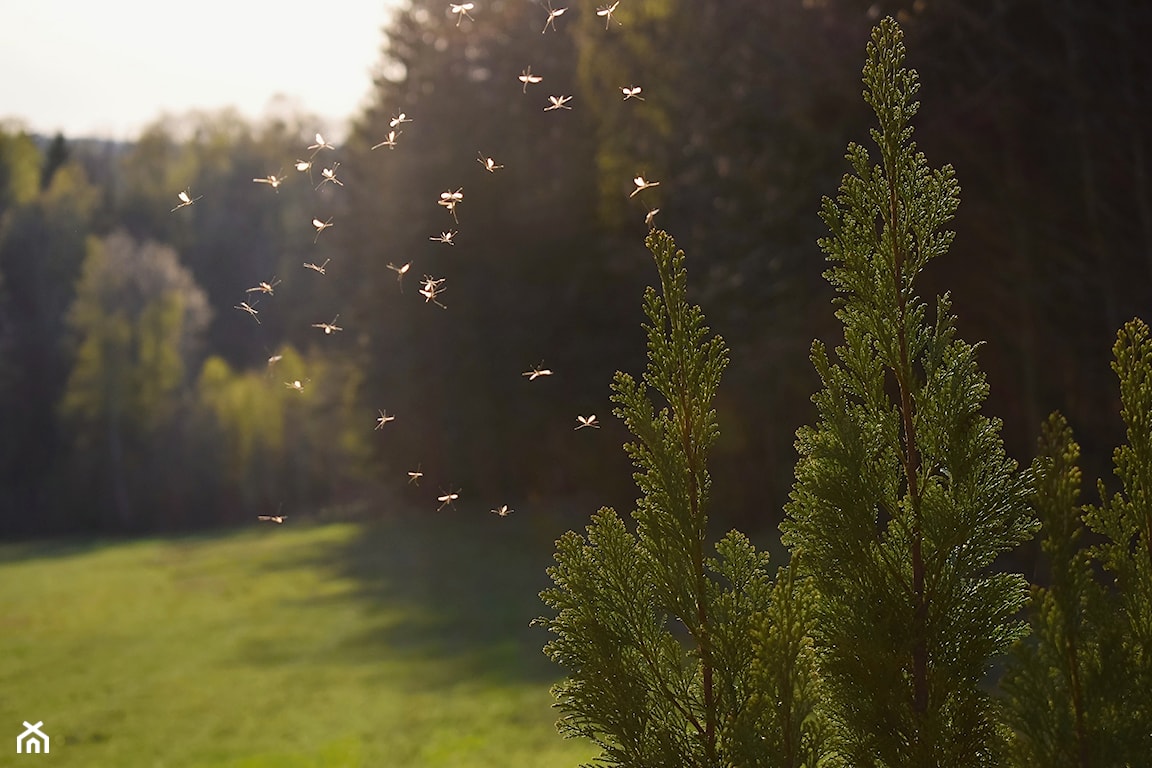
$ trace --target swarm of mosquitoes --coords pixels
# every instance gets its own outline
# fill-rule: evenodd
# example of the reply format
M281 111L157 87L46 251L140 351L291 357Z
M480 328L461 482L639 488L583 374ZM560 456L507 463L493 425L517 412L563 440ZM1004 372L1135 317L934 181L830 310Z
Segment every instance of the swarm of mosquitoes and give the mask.
M292 166L298 173L307 174L309 181L318 192L323 186L344 187L344 181L338 178L340 162L324 163L321 153L337 151L337 147L317 131L312 142L306 148L306 159L297 159ZM245 290L243 299L234 307L260 324L258 305L262 297L273 297L281 280L274 276ZM419 292L425 303L448 309L440 300L446 290L446 279L426 274L420 282ZM402 131L399 126L414 122L405 112L399 112L389 120L389 131L382 140L369 149L397 149ZM457 207L464 202L463 187L442 192L436 202L451 215L454 224L459 225ZM557 23L568 9L553 6L551 0L545 0L539 5L546 14L541 34L560 31ZM451 3L446 10L459 28L465 19L474 23L472 12L478 10L475 2ZM572 95L548 95L544 112L572 110ZM281 169L278 173L252 179L253 183L265 185L277 193L288 178ZM609 30L613 22L621 24L614 16L621 0L597 8L595 14L605 20L605 30ZM554 372L541 362L520 374L530 382L553 376ZM527 66L519 76L523 94L527 94L528 87L543 82L544 77ZM639 174L633 178L629 199L660 184ZM193 206L203 196L193 196L190 187L177 193L177 204L171 213ZM436 498L439 511L453 506L461 496L461 490L443 490ZM325 219L316 216L311 219L316 244L324 232L335 225L332 216ZM493 173L505 167L492 157L478 150L477 161L487 173ZM619 87L624 100L644 101L642 86L633 84ZM342 330L337 313L331 322L314 322L311 326L330 336ZM576 431L588 428L600 429L596 414L576 415ZM453 228L427 238L434 242L454 246L458 231ZM387 268L395 272L401 293L404 279L414 263L409 261L399 266L388 263ZM398 417L378 408L374 429L380 431ZM309 379L284 381L285 388L302 394L310 383ZM303 268L324 276L331 260L326 258L322 264L304 262ZM419 464L416 469L407 471L408 484L418 485L424 474ZM257 515L258 521L283 524L287 515ZM645 225L652 230L659 208L648 208L644 219ZM503 518L514 512L506 503L491 509L491 513ZM268 357L267 363L269 371L283 357L279 354ZM320 180L316 182L313 169L319 169Z

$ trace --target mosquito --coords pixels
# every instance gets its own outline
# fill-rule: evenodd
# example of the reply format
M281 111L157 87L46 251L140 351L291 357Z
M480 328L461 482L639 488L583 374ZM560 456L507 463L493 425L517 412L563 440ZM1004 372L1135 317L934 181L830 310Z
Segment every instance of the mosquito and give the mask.
M578 430L587 427L600 428L600 424L598 423L596 415L594 414L586 417L578 415L576 418L580 424L573 429Z
M399 114L391 119L388 126L393 129L404 123L412 122L412 120L408 118L404 112L400 112Z
M261 281L255 286L246 290L246 293L258 292L273 295L275 287L279 285L281 281L275 278L270 282Z
M180 202L177 206L173 208L170 212L174 212L184 207L190 206L203 197L202 195L194 198L190 197L188 190L185 190L178 193L178 198Z
M629 198L633 197L640 192L651 187L659 186L660 182L650 182L645 180L643 176L639 175L633 179L636 188L629 196Z
M280 176L271 175L261 178L254 178L253 183L262 183L270 185L274 190L278 191L278 188L287 176Z
M478 152L478 162L488 171L494 173L496 170L504 168L504 166L496 163L492 157L487 157Z
M325 183L331 182L339 186L345 186L336 176L336 172L340 164L338 161L330 168L324 168L322 171L322 180L316 187L317 190Z
M528 377L529 381L533 381L539 377L550 376L554 373L551 369L543 368L543 363L541 363L530 370L522 373L522 376Z
M378 410L380 416L376 419L377 425L374 430L381 430L385 424L391 421L395 420L395 416L390 416L383 410Z
M267 365L269 369L270 369L283 359L283 354L277 354L268 357L267 361Z
M548 96L551 106L544 108L544 111L550 111L560 109L565 109L569 110L573 109L566 103L572 100L573 96Z
M504 504L497 508L491 509L491 513L495 514L501 517L506 517L514 512L514 509L509 508L507 504Z
M258 317L258 311L251 305L243 301L239 304L234 306L234 308L244 311L251 315L259 325L260 321Z
M309 160L307 161L298 159L295 163L295 167L297 171L302 172L310 171L313 163Z
M409 484L419 485L419 480L424 474L421 470L419 464L416 471L408 471L407 474L409 478Z
M596 16L606 17L606 30L608 29L610 24L613 19L613 14L618 6L619 4L619 0L608 6L603 6L596 11ZM617 23L620 24L620 23L617 19Z
M314 243L318 241L319 234L320 234L327 228L333 226L331 217L326 221L322 221L317 218L312 219L312 224L317 230L316 238L314 239Z
M297 392L304 392L304 384L299 380L294 380L290 382L284 382L285 386L290 389Z
M523 93L526 93L527 84L536 84L542 81L542 76L532 74L530 66L524 70L518 79L523 83Z
M632 86L630 87L622 87L621 89L624 96L624 101L634 98L641 101L645 100L643 96L638 95L642 92L642 87L638 86Z
M654 220L656 215L660 212L660 208L654 208L647 211L644 222L650 229L654 229Z
M475 20L467 13L475 8L474 4L470 2L462 3L462 4L450 3L451 12L458 16L456 26L459 27L464 17L466 17L473 21Z
M459 490L452 492L445 492L436 499L441 503L437 511L441 510L446 506L452 506L455 501L459 498Z
M544 34L550 25L556 32L555 19L564 14L567 8L552 9L550 1L546 9L548 12L548 17L541 34Z
M403 286L402 282L403 278L410 269L411 267L411 261L399 267L398 267L391 263L387 263L387 268L397 273L397 280L401 285L401 291L403 291Z
M309 145L306 149L314 151L310 159L323 149L335 150L334 146L325 140L321 133L317 132L315 135L315 144Z
M444 243L450 245L454 245L453 240L454 236L458 233L455 231L445 231L439 236L433 236L428 239L432 241Z
M394 149L396 145L396 138L404 131L399 131L391 130L388 134L385 140L371 147L371 150L375 150L381 147L388 146L390 149Z
M338 313L331 323L322 323L324 322L313 324L311 327L322 329L324 333L329 335L335 332L341 331L344 329L335 324L339 317Z
M426 303L432 302L446 310L446 306L437 300L437 296L445 290L440 286L444 283L444 279L435 279L429 276L425 275L423 282L423 286L419 292L426 299Z
M462 201L463 197L462 192L462 187L454 191L449 190L440 194L440 199L437 203L444 207L453 215L454 221L458 222L455 211L456 205Z
M273 523L282 524L288 516L279 514L277 515L260 515L256 518L260 521L273 522Z
M326 259L324 263L320 265L312 264L314 263L304 263L303 266L307 268L317 272L322 275L326 274L325 267L329 263L330 259Z

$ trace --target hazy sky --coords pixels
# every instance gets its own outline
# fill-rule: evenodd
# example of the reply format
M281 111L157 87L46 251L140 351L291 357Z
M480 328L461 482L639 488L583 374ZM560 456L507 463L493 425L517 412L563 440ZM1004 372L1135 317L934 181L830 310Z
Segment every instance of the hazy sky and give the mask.
M36 132L63 131L66 135L129 138L163 111L235 106L248 116L257 116L280 93L307 110L336 121L349 117L367 96L383 40L381 32L394 0L63 0L0 0L0 120L16 118Z

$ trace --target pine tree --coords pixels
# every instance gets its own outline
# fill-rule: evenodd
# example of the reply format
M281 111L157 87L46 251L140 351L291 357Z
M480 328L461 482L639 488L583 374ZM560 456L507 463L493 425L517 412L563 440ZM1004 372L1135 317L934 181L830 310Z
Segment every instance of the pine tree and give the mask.
M847 156L855 173L844 177L837 200L825 198L821 215L831 234L819 243L834 266L824 274L839 293L837 314L845 332L834 362L820 342L814 343L811 358L824 386L816 395L818 424L798 431L796 478L783 527L784 539L818 593L815 638L837 750L853 766L983 766L1000 764L1005 734L993 702L980 685L995 658L1025 631L1014 616L1026 601L1027 584L1020 575L994 572L993 561L1032 535L1035 525L1029 513L1027 478L1005 454L998 422L979 413L988 388L976 362L977 347L958 339L948 295L937 298L934 324L916 290L916 279L932 260L946 252L954 236L944 228L959 207L959 189L950 165L933 171L911 140L918 82L916 71L905 68L901 28L889 17L874 30L863 72L866 99L880 122L870 133L881 154L876 166L863 146L850 143Z
M621 372L613 380L614 411L636 439L624 447L638 470L634 475L642 495L633 514L635 534L611 508L595 514L584 536L569 531L557 542L556 563L549 571L555 585L541 596L557 615L540 621L556 635L544 652L569 669L569 677L554 687L563 735L588 737L603 749L601 763L612 766L814 766L822 753L818 717L813 713L817 680L808 637L812 619L802 584L785 571L773 586L765 557L739 532L730 532L715 545L715 556L708 555L706 511L710 487L706 457L718 434L713 399L728 357L723 339L709 335L700 307L688 305L684 256L664 232L653 232L646 240L657 264L662 292L649 287L644 296L649 362L641 383ZM659 393L665 404L658 410L649 397L650 389Z

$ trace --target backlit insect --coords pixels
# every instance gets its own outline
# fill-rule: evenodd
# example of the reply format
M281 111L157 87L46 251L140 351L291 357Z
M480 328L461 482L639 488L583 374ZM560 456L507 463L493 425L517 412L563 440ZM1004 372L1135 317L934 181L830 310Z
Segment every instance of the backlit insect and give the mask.
M381 147L387 146L391 149L394 149L396 145L396 139L403 131L398 132L393 130L388 133L386 140L371 147L371 150L375 150Z
M437 204L444 207L452 214L454 221L458 221L455 211L456 205L461 202L463 197L462 192L462 187L454 191L449 190L440 194L440 198Z
M258 310L257 310L246 302L242 302L239 304L234 306L234 308L244 311L251 315L255 320L260 325L260 321L258 317Z
M322 265L318 265L311 263L304 263L303 266L308 269L315 271L322 275L326 274L325 267L329 263L330 259L326 259Z
M304 384L299 380L294 380L290 382L284 382L285 386L290 389L297 392L304 392Z
M578 430L587 427L600 428L596 415L593 414L587 417L578 415L577 418L579 425L573 429Z
M445 492L436 499L441 503L437 511L442 510L446 506L452 506L455 501L459 498L459 490L454 492Z
M645 180L643 176L639 175L633 179L636 188L629 196L629 198L633 197L640 192L651 187L659 186L660 182L650 182Z
M313 151L312 158L320 151L324 149L335 150L334 146L325 140L321 133L317 132L315 135L315 143L306 148Z
M190 206L203 197L202 195L194 198L190 197L188 190L185 190L178 193L179 204L169 212L173 212L187 206Z
M387 263L387 268L397 273L397 280L401 285L401 289L403 292L403 286L402 282L403 278L410 269L411 267L411 261L399 267L398 267L391 263Z
M513 513L515 511L513 509L509 508L507 504L504 504L497 508L490 509L491 513L495 514L501 517L505 517Z
M331 323L322 323L324 322L313 324L311 327L322 329L324 333L329 335L335 332L341 331L344 329L335 324L339 317L338 313Z
M645 223L650 229L654 229L654 220L656 215L660 212L660 208L653 208L648 211L645 217Z
M551 369L543 368L543 362L530 370L522 373L522 376L527 377L529 381L533 381L539 377L550 376L554 373Z
M552 9L550 1L546 9L548 12L548 17L541 34L544 34L550 25L556 32L555 19L564 14L567 8Z
M530 66L524 70L518 79L524 84L522 89L523 93L526 93L527 84L536 84L542 81L542 76L532 74Z
M385 424L391 421L395 420L395 416L391 416L387 415L386 411L379 410L379 417L376 418L377 425L374 430L381 430Z
M295 167L297 171L302 172L310 171L312 166L312 162L303 160L297 160L294 167Z
M424 474L420 469L419 465L417 471L408 471L407 474L409 478L409 484L414 484L419 485L419 480Z
M326 183L331 182L339 186L344 186L342 182L336 177L336 172L340 164L337 162L330 168L324 168L322 171L322 181L315 187L318 189Z
M553 96L555 95L547 97L552 105L544 108L544 111L549 111L561 109L571 110L572 108L566 104L572 100L573 96Z
M257 519L260 521L264 521L271 522L279 524L283 523L287 516L285 515L259 515Z
M405 113L401 112L390 120L389 125L390 128L395 128L404 123L412 122L412 120L408 118Z
M270 369L283 359L283 354L277 354L268 357L267 361L267 365L269 369Z
M445 231L447 232L442 232L440 236L433 236L428 239L432 241L444 243L450 245L454 245L453 238L457 233L456 231Z
M478 161L484 168L486 170L494 173L496 170L504 168L504 165L496 164L493 158L484 156L483 153L478 153Z
M633 86L631 87L622 87L621 89L624 96L624 101L634 98L643 101L646 99L639 95L642 92L642 88L638 86Z
M438 295L446 290L441 287L445 280L443 279L436 279L426 275L423 280L423 285L419 292L426 299L426 303L432 302L446 310L446 306L437 300Z
M619 4L619 0L608 6L603 6L596 11L596 16L606 17L606 30L608 29L610 24L613 19L612 16ZM617 23L620 24L620 23L617 19Z
M262 183L270 185L273 189L278 191L280 184L285 180L286 176L280 176L271 175L261 178L254 178L253 183Z
M317 232L314 242L317 242L319 235L326 229L333 226L331 217L326 221L322 221L315 217L312 221L312 225L316 228Z
M271 282L261 281L255 286L246 290L246 293L257 292L273 295L275 287L279 285L281 281L274 278Z
M456 26L459 27L463 18L466 17L474 21L468 12L474 9L474 3L468 2L461 4L450 3L451 14L452 13L458 16Z

